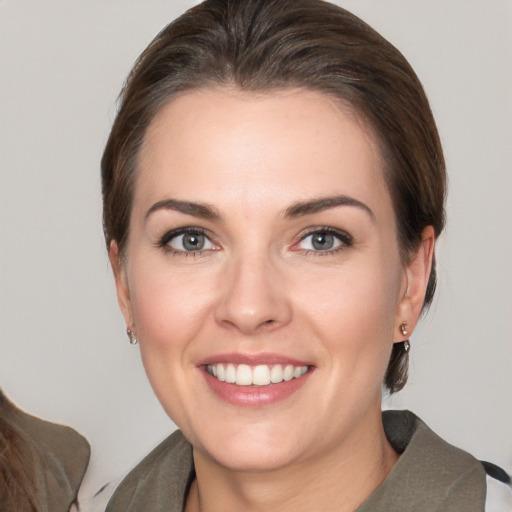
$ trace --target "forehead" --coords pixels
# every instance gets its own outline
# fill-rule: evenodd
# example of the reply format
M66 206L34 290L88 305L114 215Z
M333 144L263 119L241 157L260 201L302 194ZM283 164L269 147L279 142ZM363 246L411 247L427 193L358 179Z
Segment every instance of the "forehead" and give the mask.
M211 201L213 197L244 196L247 207L259 193L267 198L288 196L292 199L339 193L354 195L362 200L375 193L388 195L383 176L383 167L376 139L362 121L351 111L329 96L318 92L295 89L259 94L238 91L231 88L213 88L193 91L176 97L160 110L148 128L139 158L135 196L153 200L165 199L161 195L193 194L195 200Z

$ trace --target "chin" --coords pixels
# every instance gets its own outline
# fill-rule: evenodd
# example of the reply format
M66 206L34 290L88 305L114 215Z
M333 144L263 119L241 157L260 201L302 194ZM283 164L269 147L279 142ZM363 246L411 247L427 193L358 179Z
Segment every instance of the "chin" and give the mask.
M247 472L275 471L291 464L300 457L299 448L302 452L304 448L303 440L298 440L285 429L269 428L256 425L243 427L245 431L226 429L220 434L212 433L208 440L191 440L195 450L199 452L216 463L234 471Z
M209 458L213 460L218 464L233 471L240 472L266 472L277 471L288 466L295 461L298 455L291 450L286 450L286 447L281 447L280 451L272 447L257 445L247 446L247 442L243 447L237 445L226 447L227 446L216 447L213 451L206 454Z

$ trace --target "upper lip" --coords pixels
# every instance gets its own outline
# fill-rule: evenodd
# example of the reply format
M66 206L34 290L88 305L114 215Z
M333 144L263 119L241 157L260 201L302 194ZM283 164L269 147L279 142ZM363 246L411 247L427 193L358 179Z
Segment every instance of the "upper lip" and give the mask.
M297 366L312 366L309 362L302 360L279 354L273 353L244 354L242 353L225 353L223 354L218 354L206 357L197 363L198 366L214 365L219 363L244 364L251 366L264 365L281 364Z

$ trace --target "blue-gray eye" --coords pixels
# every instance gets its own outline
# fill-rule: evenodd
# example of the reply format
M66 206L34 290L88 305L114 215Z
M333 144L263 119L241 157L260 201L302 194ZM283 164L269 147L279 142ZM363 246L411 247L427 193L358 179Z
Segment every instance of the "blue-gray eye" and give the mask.
M338 234L327 230L318 230L308 234L300 241L299 248L304 250L313 251L331 251L336 249L343 245L349 246L351 243L351 237L342 233Z
M216 247L215 246L206 235L200 232L192 231L187 232L183 232L168 236L165 241L165 245L177 251L188 252L193 252L212 249Z
M312 235L311 243L314 248L318 250L325 250L332 249L334 246L336 241L334 235L326 233L317 233Z
M205 236L201 234L196 234L190 233L182 235L182 244L185 250L191 251L203 249L205 244Z

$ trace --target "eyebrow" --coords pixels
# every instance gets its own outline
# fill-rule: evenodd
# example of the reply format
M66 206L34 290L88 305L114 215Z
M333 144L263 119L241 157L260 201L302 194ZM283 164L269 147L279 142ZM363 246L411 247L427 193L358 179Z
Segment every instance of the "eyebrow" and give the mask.
M352 197L343 195L332 196L305 201L296 202L287 208L284 213L284 218L295 218L320 212L332 208L343 206L347 206L360 208L368 214L374 223L375 221L375 216L372 210L364 203ZM160 210L171 210L196 217L214 221L222 221L222 216L215 207L206 203L198 203L173 199L165 199L156 203L149 208L145 215L146 220L154 212Z
M186 201L182 201L175 199L167 199L158 202L151 206L145 215L146 221L151 214L159 210L172 210L189 215L209 220L219 221L223 220L217 209L210 205L205 203L198 203Z
M365 211L370 217L373 222L375 222L375 215L371 209L364 203L352 197L344 195L333 196L298 202L293 204L285 210L284 218L295 218L320 212L332 208L343 206L357 207Z

